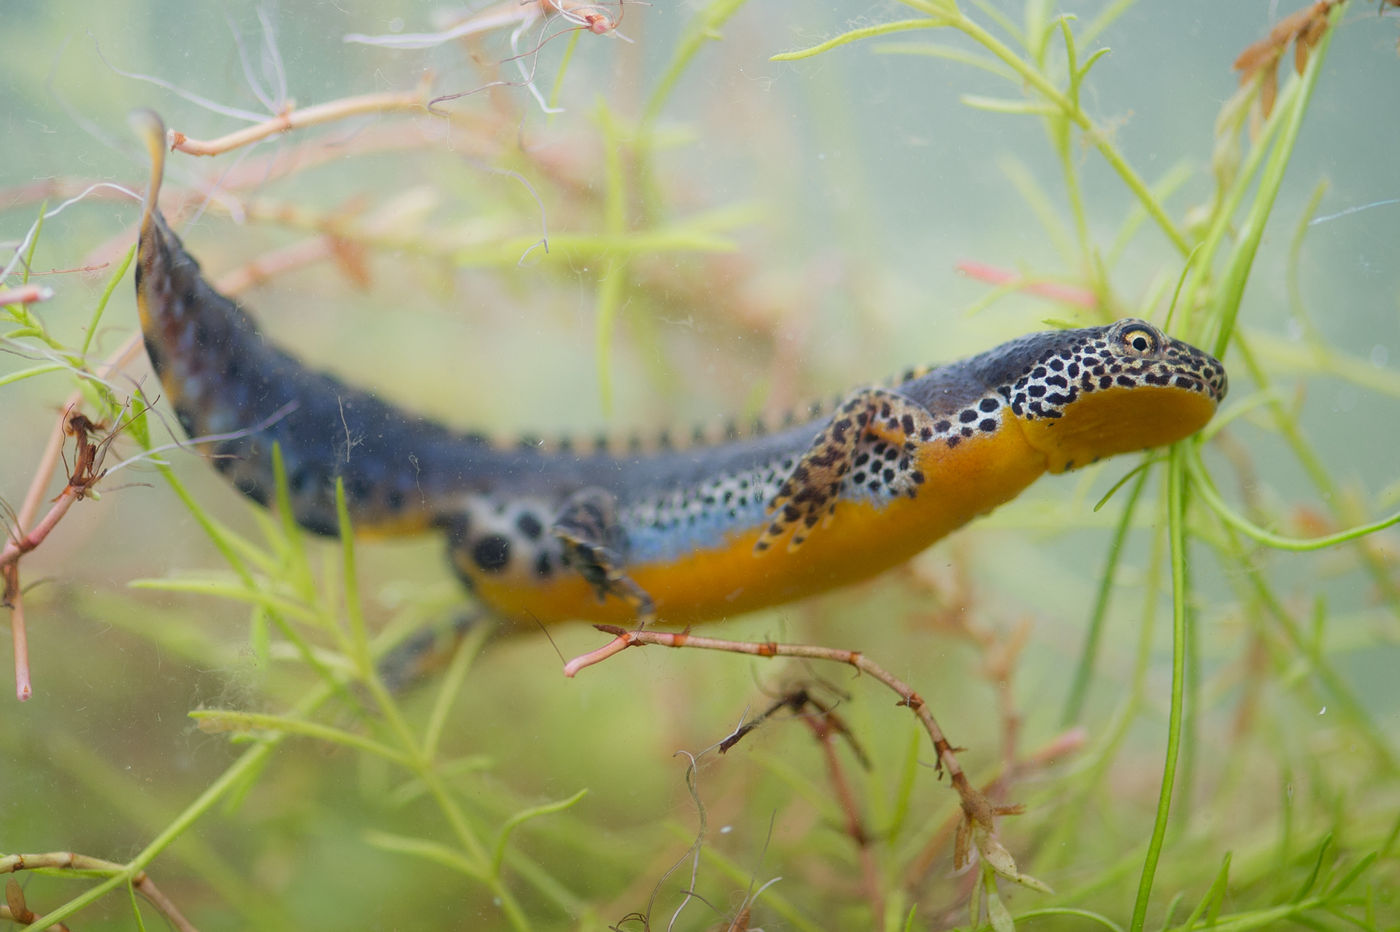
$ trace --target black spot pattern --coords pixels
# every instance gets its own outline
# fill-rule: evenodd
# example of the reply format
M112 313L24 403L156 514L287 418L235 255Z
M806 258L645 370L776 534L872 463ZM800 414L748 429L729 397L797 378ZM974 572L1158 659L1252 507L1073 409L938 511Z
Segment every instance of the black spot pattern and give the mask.
M829 421L814 423L811 443L801 456L785 456L733 474L721 474L671 488L643 500L623 501L620 517L624 524L662 532L677 530L687 534L717 519L732 519L778 500L780 507L768 513L768 539L791 530L793 542L799 542L817 524L824 508L840 497L892 497L912 494L928 480L916 467L920 444L943 444L949 451L997 433L1008 415L1025 420L1056 420L1083 394L1123 387L1165 386L1200 392L1218 400L1226 390L1223 368L1207 354L1169 338L1144 322L1128 320L1108 327L1031 335L944 370L912 370L889 392L868 391L854 395L836 407ZM959 405L937 408L938 395L919 396L912 381L937 371L938 385L962 385L947 373L961 371L987 386L980 395L961 395ZM903 402L926 396L937 413L922 419ZM887 441L888 431L906 436L905 444ZM878 422L883 436L865 432Z
M1228 388L1223 367L1209 355L1183 342L1171 339L1144 321L1128 319L1096 331L1069 349L1059 349L1027 365L1025 371L1004 388L1013 415L1029 420L1058 418L1080 395L1090 392L1144 386L1172 386L1204 394L1218 401L1223 398Z
M543 522L534 514L528 511L520 512L516 520L516 528L527 540L538 540L543 532Z
M478 539L472 546L472 558L478 568L487 573L499 572L505 569L510 562L511 552L511 540L503 534L491 534Z

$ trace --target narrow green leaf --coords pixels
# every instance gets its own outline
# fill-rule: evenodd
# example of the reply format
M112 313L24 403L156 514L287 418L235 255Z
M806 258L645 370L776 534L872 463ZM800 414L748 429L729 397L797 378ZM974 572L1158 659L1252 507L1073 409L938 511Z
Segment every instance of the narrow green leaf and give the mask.
M1187 457L1187 469L1193 481L1193 488L1200 493L1202 499L1222 521L1263 545L1284 551L1301 552L1320 550L1346 543L1391 527L1400 524L1400 513L1343 531L1314 538L1293 538L1275 534L1256 525L1226 504L1214 487L1204 467L1198 450L1194 450L1191 456Z
M588 789L584 788L565 799L525 809L512 815L503 825L499 833L491 866L494 875L498 875L505 857L507 843L515 829L526 822L541 816L557 813L569 809L588 794Z
M874 53L884 55L896 55L925 56L954 62L985 71L1010 82L1016 82L1018 79L1015 73L994 58L954 46L930 42L888 42L877 45L873 48Z
M1195 927L1198 920L1209 913L1211 925L1218 918L1219 910L1227 889L1230 866L1232 857L1231 853L1227 852L1212 884L1183 925L1182 932L1191 932Z
M1047 907L1029 910L1018 915L1021 921L1052 917L1067 917L1086 920L1112 932L1124 932L1123 927L1102 914L1097 913L1084 909L1065 907Z
M485 868L474 863L460 852L440 843L378 831L369 831L362 835L367 844L384 851L417 857L448 868L484 883L488 881L489 875Z
M923 18L898 21L854 29L808 48L776 54L769 57L770 62L795 61L813 57L857 41L905 31L946 27L948 22L934 18Z
M42 233L46 217L47 198L40 205L33 235L26 254L21 275L21 284L27 284L30 276L35 252Z
M21 381L36 376L61 371L71 371L69 366L59 363L37 365L9 373L0 377L0 387Z
M79 355L85 357L97 332L102 317L113 292L128 270L135 254L137 245L133 244L128 250L116 271L109 278L91 317L79 350Z
M1060 111L1054 105L1042 102L992 97L970 94L964 94L959 97L960 102L972 108L997 113L1019 115L1050 116L1058 116Z
M1149 839L1129 928L1134 932L1143 930L1159 861L1163 850L1180 754L1184 716L1189 591L1186 573L1186 484L1184 444L1172 446L1167 468L1168 534L1170 545L1173 612L1173 658L1169 714L1166 739L1166 751L1153 830Z
M320 741L370 753L402 766L413 767L413 760L407 755L386 745L361 735L318 723L285 716L230 710L205 709L188 712L204 731L241 731L266 730L316 739Z
M279 612L308 623L319 623L320 615L305 604L272 593L223 578L204 577L175 579L159 578L133 580L127 585L138 589L197 594L227 599L262 606L271 612Z
M1294 903L1299 903L1308 895L1316 884L1333 842L1333 834L1327 833L1318 846L1317 853L1313 860L1312 866L1307 877L1289 902Z
M1327 899L1334 901L1339 900L1346 890L1362 876L1380 857L1380 852L1371 852L1366 855L1355 865L1335 884L1327 892Z

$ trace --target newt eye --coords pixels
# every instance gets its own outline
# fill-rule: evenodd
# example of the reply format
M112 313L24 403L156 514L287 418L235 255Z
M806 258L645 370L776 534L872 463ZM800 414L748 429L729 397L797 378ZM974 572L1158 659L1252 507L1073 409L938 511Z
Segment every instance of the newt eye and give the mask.
M1160 339L1156 332L1143 326L1132 326L1125 329L1120 336L1120 343L1130 353L1141 356L1151 355L1159 349Z

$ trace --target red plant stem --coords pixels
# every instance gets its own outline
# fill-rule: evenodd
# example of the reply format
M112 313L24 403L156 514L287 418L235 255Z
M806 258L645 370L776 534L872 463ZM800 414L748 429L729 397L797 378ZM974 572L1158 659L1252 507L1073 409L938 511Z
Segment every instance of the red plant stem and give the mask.
M997 809L971 785L956 758L954 750L922 698L910 687L858 651L807 645L739 641L695 636L687 632L670 632L647 629L624 629L616 625L594 625L602 632L614 635L614 640L603 647L579 656L567 662L563 671L566 677L573 677L580 671L630 647L651 644L679 648L684 647L722 651L766 657L786 656L843 663L852 666L886 685L900 696L900 704L909 708L919 719L934 744L940 766L947 771L951 784L959 795L966 826L981 826L989 833L994 832Z
M1001 286L1010 286L1018 290L1092 310L1099 306L1098 296L1091 290L1075 286L1052 282L1030 281L1013 272L983 263L966 260L957 263L956 270L970 278Z
M54 294L52 289L44 286L36 285L26 285L14 289L0 290L0 305L19 304L30 304L37 303L51 299Z
M46 445L25 498L16 516L10 538L0 555L0 575L4 579L3 593L9 597L17 699L25 701L32 697L33 692L27 648L27 631L18 572L18 562L21 556L35 549L49 534L76 500L73 490L66 486L42 520L26 532L25 528L33 522L59 461L65 437L65 424L69 414L82 400L81 393L74 391L63 405L58 427ZM105 375L129 363L141 345L141 334L134 334L101 364L99 371Z
M212 140L192 139L177 131L170 130L169 143L172 149L196 156L214 156L298 128L331 122L353 116L399 112L427 112L426 100L433 79L428 74L413 91L378 93L343 98L300 109L290 109L268 120Z

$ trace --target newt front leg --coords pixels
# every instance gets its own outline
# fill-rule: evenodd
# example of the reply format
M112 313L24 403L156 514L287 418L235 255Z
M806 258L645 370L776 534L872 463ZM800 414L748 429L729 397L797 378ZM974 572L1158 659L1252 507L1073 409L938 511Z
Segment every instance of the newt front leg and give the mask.
M858 390L845 400L793 469L767 508L773 519L754 544L756 552L765 551L790 533L787 550L797 550L817 524L830 525L847 479L864 470L892 493L912 498L927 478L914 462L918 444L934 437L934 419L925 407L893 390L875 387ZM867 485L867 475L861 472L859 486Z

